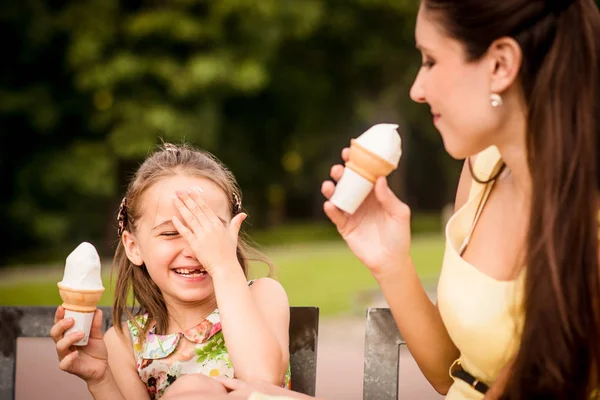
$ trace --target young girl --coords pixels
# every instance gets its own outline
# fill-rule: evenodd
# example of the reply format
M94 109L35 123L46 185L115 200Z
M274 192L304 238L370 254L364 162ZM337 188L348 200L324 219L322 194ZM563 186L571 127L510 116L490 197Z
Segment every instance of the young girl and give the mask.
M59 306L51 335L56 343L61 369L84 378L94 398L159 399L180 375L199 374L195 384L199 393L226 393L225 389L213 376L236 377L245 381L264 381L289 387L288 348L289 306L285 292L279 283L269 277L247 282L249 255L261 256L238 239L238 233L246 215L241 210L241 196L233 176L223 165L208 153L182 145L165 144L142 164L129 186L119 209L119 241L114 260L117 276L112 326L102 340L100 311L95 317L89 345L82 348L72 347L82 333L63 334L74 322L64 318L64 310ZM130 294L139 307L134 316L127 305Z

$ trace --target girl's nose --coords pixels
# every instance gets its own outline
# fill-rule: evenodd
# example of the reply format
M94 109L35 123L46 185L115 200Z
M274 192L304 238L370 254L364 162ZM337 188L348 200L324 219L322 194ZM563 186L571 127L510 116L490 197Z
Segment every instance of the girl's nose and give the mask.
M190 246L186 243L183 248L181 254L186 257L191 258L195 258L195 255L193 251Z

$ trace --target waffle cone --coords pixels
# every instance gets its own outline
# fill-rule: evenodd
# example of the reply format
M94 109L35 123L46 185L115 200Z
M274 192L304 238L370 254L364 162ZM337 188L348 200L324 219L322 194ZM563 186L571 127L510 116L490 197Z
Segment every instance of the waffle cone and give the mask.
M104 288L98 289L74 289L66 286L60 283L58 283L59 292L60 296L63 301L62 307L68 310L78 312L93 312L95 311L105 289Z
M378 177L389 175L396 167L396 166L362 146L354 139L351 140L349 159L345 166L351 169L368 180L374 183Z

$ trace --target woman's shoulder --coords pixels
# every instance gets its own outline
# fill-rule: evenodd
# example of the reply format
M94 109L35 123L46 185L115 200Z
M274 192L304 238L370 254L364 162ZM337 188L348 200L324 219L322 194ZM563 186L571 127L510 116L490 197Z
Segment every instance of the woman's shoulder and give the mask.
M476 155L473 160L473 166L472 171L475 176L473 178L483 181L487 180L492 177L499 165L501 161L501 156L499 151L496 146L490 146Z
M463 166L458 183L454 206L454 212L456 212L477 194L485 185L480 182L487 181L493 174L496 169L500 164L501 158L499 151L496 146L490 146L479 153L465 160Z

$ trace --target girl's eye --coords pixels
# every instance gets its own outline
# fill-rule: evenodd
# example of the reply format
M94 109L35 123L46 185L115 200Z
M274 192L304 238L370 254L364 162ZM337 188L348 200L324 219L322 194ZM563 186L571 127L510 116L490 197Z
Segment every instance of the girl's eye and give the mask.
M175 231L171 232L164 232L159 235L161 236L170 237L179 235L179 232Z

